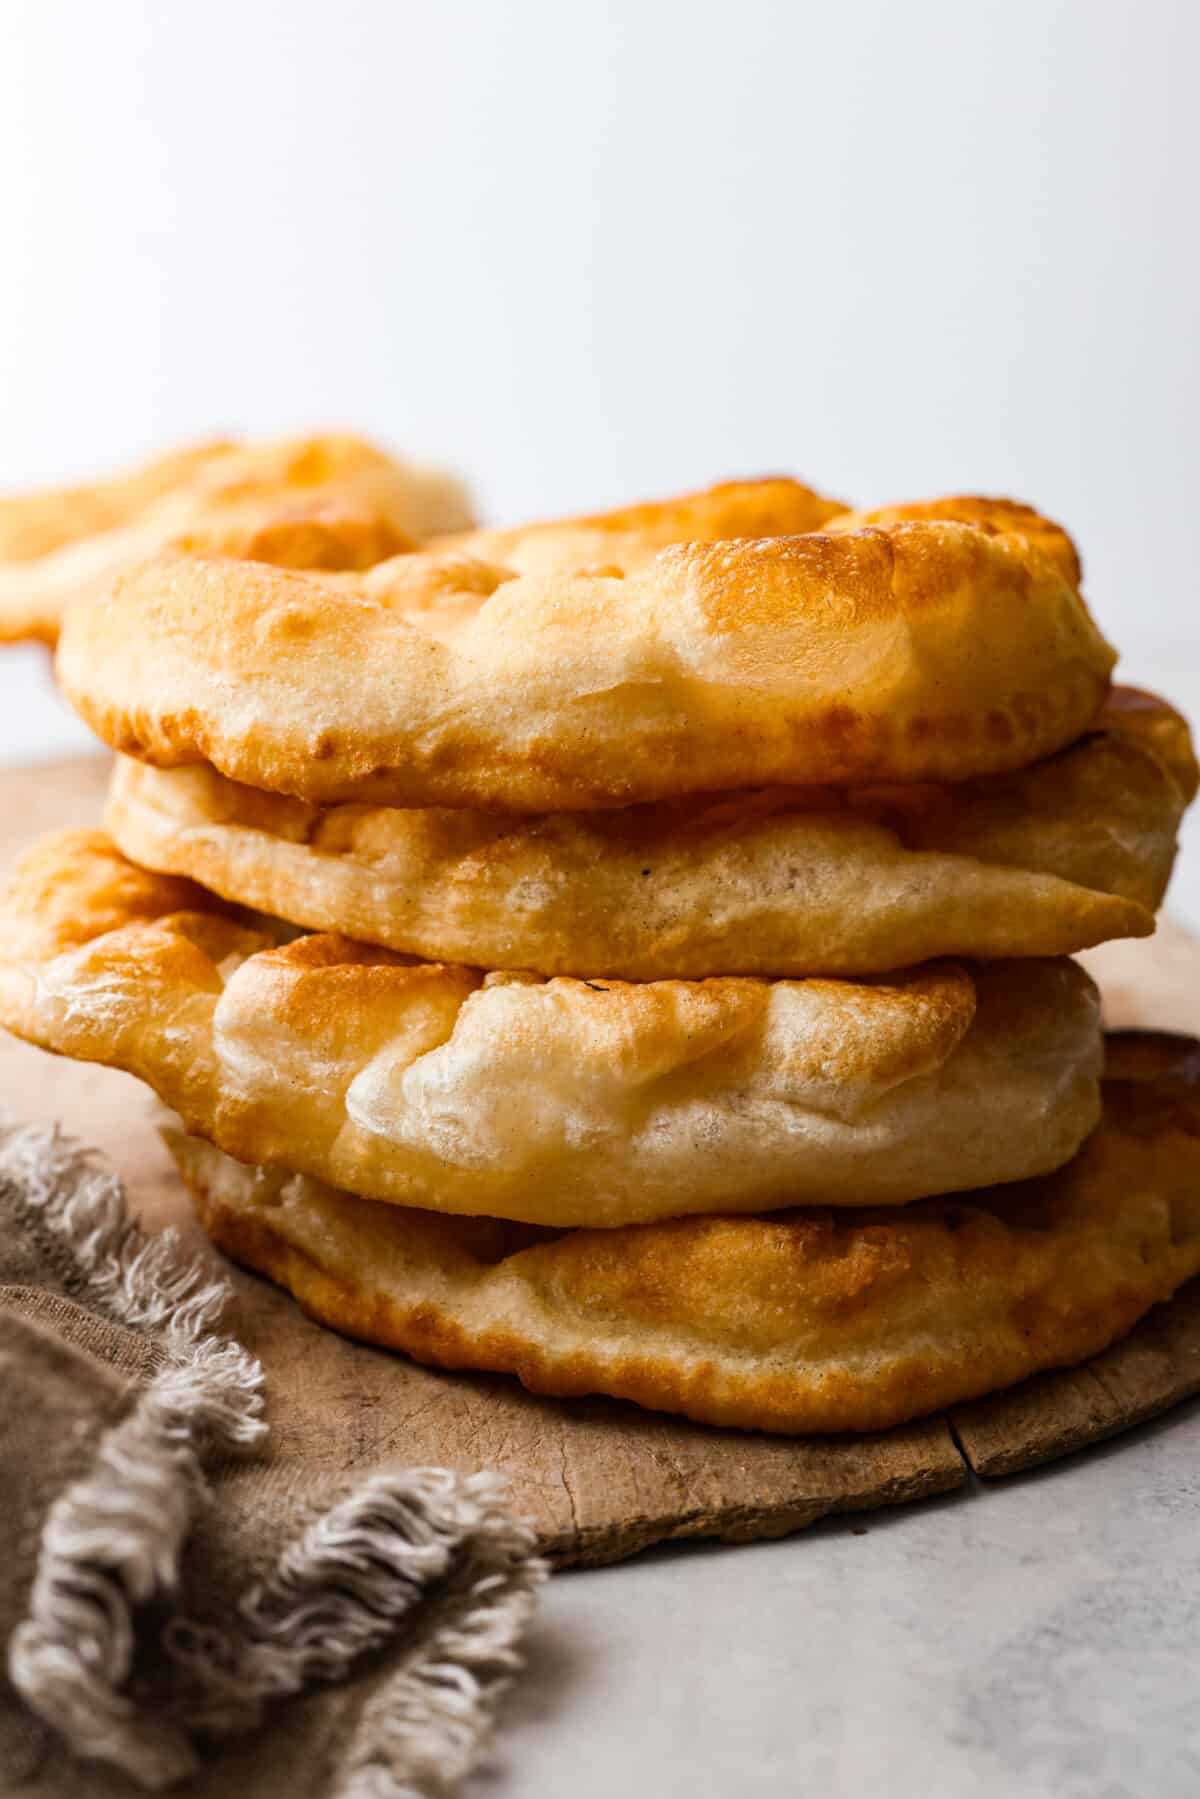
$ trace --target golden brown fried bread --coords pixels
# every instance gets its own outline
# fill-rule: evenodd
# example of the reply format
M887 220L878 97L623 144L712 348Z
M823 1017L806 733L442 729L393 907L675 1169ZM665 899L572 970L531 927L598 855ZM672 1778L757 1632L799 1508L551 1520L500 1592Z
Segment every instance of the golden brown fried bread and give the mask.
M1022 767L1065 746L1093 724L1107 694L1113 658L1076 588L1028 536L940 520L760 540L672 546L632 575L523 575L459 555L407 554L361 576L324 577L193 557L162 557L124 575L103 596L74 608L59 653L59 677L80 713L112 747L165 767L207 760L235 781L316 801L578 810L761 785L960 779Z
M1172 868L1179 821L1196 785L1187 723L1163 701L1116 688L1093 734L1029 769L952 785L848 789L773 789L600 812L521 816L467 810L318 805L232 783L207 765L165 771L119 758L105 823L123 853L146 867L195 879L222 896L314 930L333 930L432 959L568 974L646 980L730 974L873 974L948 955L982 958L1068 954L1114 937L1149 935Z
M230 1255L288 1288L310 1315L336 1329L441 1366L511 1372L533 1391L561 1395L604 1393L713 1424L793 1433L881 1429L1100 1352L1200 1269L1200 1044L1156 1037L1112 1039L1102 1124L1073 1161L1057 1173L1014 1186L921 1202L898 1211L785 1211L757 1217L686 1218L610 1231L548 1232L491 1219L454 1219L372 1203L280 1170L243 1167L204 1142L172 1133L168 1139L209 1233Z
M0 496L0 564L31 562L84 537L96 535L128 523L166 495L195 481L204 467L227 458L238 446L230 439L216 439L169 452L114 477L84 485Z
M886 526L915 521L953 521L971 525L993 534L1015 533L1024 536L1053 561L1068 582L1078 587L1083 573L1077 548L1065 529L1024 503L1008 499L971 495L959 495L926 500L899 503L862 511L848 511L831 519L825 528L834 532L856 531L868 526Z
M1101 724L1106 728L1115 730L1152 753L1171 774L1186 803L1191 804L1200 783L1200 772L1187 723L1175 709L1153 694L1130 686L1122 685L1111 689Z
M948 962L869 982L719 980L633 984L480 972L418 962L338 936L312 935L281 945L197 887L135 868L99 833L50 838L23 859L0 905L0 1023L45 1048L129 1070L148 1082L193 1130L245 1161L277 1163L375 1198L454 1213L489 1214L545 1224L611 1226L685 1212L744 1211L804 1202L902 1204L926 1194L1022 1178L1065 1162L1097 1121L1100 1042L1095 987L1069 959L962 967Z
M647 565L662 548L678 543L752 539L801 534L822 529L830 519L847 516L840 505L792 478L778 477L753 480L734 480L666 500L641 503L601 513L497 529L480 529L453 537L449 545L476 560L511 569L521 574L632 572Z
M362 570L436 533L462 530L472 518L462 485L447 475L403 463L356 436L333 435L247 445L222 442L179 451L107 484L0 498L0 641L31 637L54 643L66 608L80 598L106 591L122 567L168 548L249 559L291 568Z

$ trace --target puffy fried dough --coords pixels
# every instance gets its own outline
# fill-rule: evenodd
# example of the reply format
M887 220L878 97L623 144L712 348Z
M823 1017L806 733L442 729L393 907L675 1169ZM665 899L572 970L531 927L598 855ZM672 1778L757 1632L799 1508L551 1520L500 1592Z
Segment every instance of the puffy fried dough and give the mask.
M901 1204L927 1194L1021 1178L1065 1162L1097 1120L1100 1041L1096 989L1070 960L981 965L973 974L950 962L871 982L718 980L629 984L504 974L417 963L344 937L313 935L281 945L196 887L135 868L99 833L49 838L19 864L0 909L0 1023L45 1048L126 1069L147 1081L193 1130L245 1161L277 1163L379 1199L455 1213L490 1214L545 1224L611 1226L685 1212L742 1211L809 1201Z
M801 534L822 529L830 519L847 517L840 505L792 478L729 481L667 500L640 503L606 512L498 529L480 529L458 535L447 545L474 559L527 574L597 573L632 572L649 564L660 550L676 543L752 539Z
M471 522L470 508L461 485L448 475L401 462L360 439L342 434L248 445L220 442L182 450L104 484L0 498L0 640L33 637L54 643L66 608L80 598L105 591L122 567L166 548L245 558L291 568L362 570L439 532L458 531Z
M729 974L872 974L954 954L985 958L1068 954L1111 938L1149 934L1174 861L1177 828L1197 777L1187 725L1165 702L1117 688L1091 736L1029 769L953 785L850 789L777 789L608 811L524 817L459 809L325 807L233 783L207 765L166 771L119 759L105 821L122 852L145 867L193 878L224 897L312 929L334 930L424 957L555 973L651 980Z
M1037 1181L889 1210L796 1210L755 1217L686 1218L617 1230L552 1233L490 1219L457 1220L372 1203L281 1170L244 1167L200 1140L171 1133L170 1145L210 1235L230 1255L288 1288L310 1315L335 1329L442 1366L511 1372L533 1391L559 1395L608 1394L717 1425L796 1433L881 1429L1100 1352L1200 1269L1200 1044L1156 1036L1111 1038L1102 1123L1070 1165Z
M80 713L111 746L165 767L206 760L236 781L317 801L577 810L756 785L962 778L1017 768L1063 747L1092 724L1104 700L1114 659L1075 587L1029 537L951 521L916 521L850 532L673 546L631 575L528 575L454 555L405 555L359 577L322 578L240 563L165 556L123 575L106 594L72 609L59 654L59 677Z
M31 562L84 537L97 535L129 522L166 495L195 481L205 468L230 456L238 447L231 439L215 439L168 452L118 475L89 484L0 496L0 563Z
M1055 564L1068 582L1078 587L1083 572L1077 548L1063 527L1042 515L1029 505L1009 499L960 494L928 500L898 503L863 511L847 511L831 519L825 528L833 532L856 531L868 526L886 526L915 521L953 521L972 525L993 534L1016 533L1025 537Z

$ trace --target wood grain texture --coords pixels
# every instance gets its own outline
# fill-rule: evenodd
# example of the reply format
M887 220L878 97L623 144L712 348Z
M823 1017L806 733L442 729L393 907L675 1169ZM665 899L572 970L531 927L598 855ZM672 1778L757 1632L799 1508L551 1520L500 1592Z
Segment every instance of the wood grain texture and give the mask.
M962 1487L969 1474L1002 1475L1063 1454L1137 1423L1200 1390L1200 1282L1150 1316L1132 1337L1081 1369L1040 1377L1022 1387L918 1424L874 1436L788 1440L709 1429L602 1399L568 1403L536 1398L505 1378L441 1373L339 1337L305 1319L290 1300L264 1282L234 1270L235 1302L229 1325L267 1365L274 1457L334 1471L423 1464L494 1468L509 1475L516 1505L533 1518L546 1551L562 1566L616 1561L656 1542L695 1537L747 1540L785 1535L831 1513L896 1504ZM210 1254L155 1130L153 1103L135 1081L109 1070L60 1060L0 1037L0 1104L14 1116L53 1121L105 1152L124 1178L134 1206L150 1229L172 1224L198 1249ZM105 759L0 771L0 870L22 845L46 830L96 822L108 771ZM1154 971L1167 956L1175 1026L1181 1026L1189 995L1200 999L1200 946L1174 927L1144 945L1120 945L1119 1024L1160 1022L1157 1015L1138 1016L1132 949L1146 961L1146 992L1163 991ZM1103 983L1106 951L1088 958Z
M1200 1280L1193 1280L1167 1305L1156 1307L1126 1339L1077 1368L1037 1376L1015 1388L952 1410L950 1417L962 1449L975 1473L987 1477L1011 1474L1058 1458L1152 1418L1200 1392Z

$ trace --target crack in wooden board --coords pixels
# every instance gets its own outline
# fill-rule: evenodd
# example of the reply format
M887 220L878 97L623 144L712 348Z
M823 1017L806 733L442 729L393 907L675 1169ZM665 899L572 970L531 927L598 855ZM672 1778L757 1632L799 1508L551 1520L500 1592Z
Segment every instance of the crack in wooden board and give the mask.
M1200 1393L1200 1280L1191 1282L1170 1303L1153 1309L1126 1339L1081 1366L1037 1376L1013 1389L952 1409L950 1416L957 1438L973 1472L987 1478L1016 1473L1063 1456L1142 1423Z
M985 1476L1016 1472L1112 1435L1200 1391L1200 1282L1149 1316L1129 1339L1082 1368L1041 1376L1013 1390L878 1436L798 1439L710 1429L605 1399L565 1402L538 1398L504 1377L440 1373L338 1336L306 1319L288 1297L256 1277L237 1273L229 1326L265 1362L275 1458L327 1472L422 1464L494 1468L509 1476L516 1507L533 1519L546 1552L560 1565L592 1565L621 1559L655 1543L705 1537L742 1542L781 1536L837 1512L896 1505L965 1487L971 1470ZM133 1206L151 1229L174 1223L190 1243L210 1254L153 1127L153 1104L136 1081L112 1071L51 1058L0 1035L0 1093L7 1111L33 1119L56 1120L106 1153L126 1181ZM0 866L41 830L96 822L107 774L103 758L0 773ZM1183 964L1200 992L1200 947L1176 929L1166 934L1176 998ZM1152 959L1155 943L1138 948Z
M435 1463L470 1471L484 1465L508 1477L515 1507L533 1520L546 1552L561 1565L612 1562L656 1542L702 1536L738 1539L783 1535L828 1514L930 1495L965 1484L966 1471L941 1418L874 1438L813 1441L710 1430L604 1398L565 1403L534 1396L506 1377L439 1372L337 1336L303 1318L291 1300L265 1283L243 1275L234 1327L267 1368L277 1458L361 1472L369 1468Z

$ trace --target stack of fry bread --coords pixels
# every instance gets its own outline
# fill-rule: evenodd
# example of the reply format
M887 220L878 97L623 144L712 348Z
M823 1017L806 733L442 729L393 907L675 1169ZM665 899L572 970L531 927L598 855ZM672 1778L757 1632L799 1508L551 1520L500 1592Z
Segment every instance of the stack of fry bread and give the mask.
M101 487L0 501L0 634L55 640L62 691L116 756L103 831L57 834L25 854L0 901L0 1024L48 1051L129 1071L174 1115L166 1136L207 1231L228 1256L278 1282L324 1325L442 1367L507 1372L542 1394L607 1394L711 1424L798 1433L878 1430L1099 1353L1200 1269L1200 1044L1158 1034L1103 1035L1097 992L1073 953L1153 931L1198 773L1186 722L1161 698L1111 683L1115 655L1088 612L1072 539L1028 505L968 496L853 511L792 479L750 480L580 518L483 530L459 484L346 437L261 446L203 445Z

